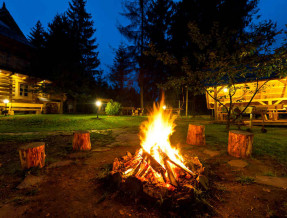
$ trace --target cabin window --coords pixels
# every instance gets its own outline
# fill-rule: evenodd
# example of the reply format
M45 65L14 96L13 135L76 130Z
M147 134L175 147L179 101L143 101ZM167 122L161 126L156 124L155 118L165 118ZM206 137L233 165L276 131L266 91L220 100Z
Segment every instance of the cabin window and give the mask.
M22 96L27 97L28 95L28 85L26 84L20 84L20 90L19 95Z

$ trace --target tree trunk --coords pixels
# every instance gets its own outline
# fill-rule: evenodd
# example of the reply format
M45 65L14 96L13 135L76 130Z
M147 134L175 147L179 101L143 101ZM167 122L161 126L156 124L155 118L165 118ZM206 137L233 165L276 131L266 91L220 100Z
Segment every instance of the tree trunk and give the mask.
M239 158L245 158L250 157L252 152L252 148L254 136L254 134L248 132L237 130L232 130L230 131L229 131L228 150L229 155Z
M216 101L217 97L217 87L215 87L214 90L214 99L215 97L214 102L214 111L215 121L219 120L218 119L218 109L217 105L218 107L217 103L217 99Z
M228 111L226 125L226 130L229 131L230 127L230 111Z
M91 150L90 133L87 131L78 131L74 133L73 144L73 150Z
M140 88L140 102L141 108L144 108L144 99L143 101L144 94L143 85L141 85Z
M206 144L205 139L205 126L199 125L195 125L189 124L188 132L187 137L187 144L196 145L204 145Z
M45 164L45 143L43 142L33 142L20 147L19 149L19 153L22 169L29 169L32 167L37 167L42 168Z
M188 87L186 87L186 118L188 115Z

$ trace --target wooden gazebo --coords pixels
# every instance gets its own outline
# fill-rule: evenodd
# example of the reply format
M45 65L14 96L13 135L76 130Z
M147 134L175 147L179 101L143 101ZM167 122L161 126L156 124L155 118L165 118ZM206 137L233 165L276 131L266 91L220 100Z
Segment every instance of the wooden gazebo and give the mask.
M265 83L266 83L258 92L254 97L252 101L249 106L250 106L246 112L250 114L255 111L259 109L266 110L264 117L266 124L271 123L281 125L287 125L287 120L280 119L280 115L287 114L287 76L286 78L265 80L259 81L258 85L259 87ZM232 99L234 106L240 108L244 108L250 101L256 88L257 84L256 82L243 82L235 85L235 87L238 89ZM230 103L228 96L228 87L224 85L220 86L214 87L209 87L208 92L214 97L221 100L219 101L228 107L229 107ZM226 112L222 106L218 103L206 92L207 109L213 109L214 113L215 120L224 120Z

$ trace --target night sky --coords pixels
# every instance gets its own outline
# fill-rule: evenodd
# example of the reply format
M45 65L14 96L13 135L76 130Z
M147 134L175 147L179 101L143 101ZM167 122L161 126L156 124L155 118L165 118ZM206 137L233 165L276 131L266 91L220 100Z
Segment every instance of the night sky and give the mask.
M92 14L95 27L97 30L96 34L97 42L99 45L99 55L101 62L101 68L108 74L108 68L107 66L112 64L114 55L113 49L117 48L120 42L125 40L118 31L116 27L117 23L126 23L127 21L119 14L122 10L121 0L87 0L87 11ZM46 29L48 23L51 22L56 13L63 13L68 7L68 0L5 0L6 6L23 32L27 36L30 32L31 28L36 24L37 20L40 20ZM277 22L279 28L284 28L287 23L286 8L287 10L287 0L261 0L259 4L259 14L262 14L261 19L270 19ZM276 44L280 45L280 36ZM0 0L1 6L3 1L4 0Z

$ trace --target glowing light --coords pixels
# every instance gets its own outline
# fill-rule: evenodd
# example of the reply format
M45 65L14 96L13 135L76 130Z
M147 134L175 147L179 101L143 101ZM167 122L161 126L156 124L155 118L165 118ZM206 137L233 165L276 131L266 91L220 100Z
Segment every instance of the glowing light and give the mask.
M101 101L96 101L96 106L99 107L103 104L102 103Z
M162 109L163 107L163 110L166 110L167 106L166 108L166 105L163 105Z
M190 171L183 163L183 157L179 153L177 149L171 146L169 137L173 134L175 126L174 121L176 116L172 116L171 111L164 110L164 101L163 99L159 105L154 104L153 111L148 118L148 120L143 122L140 127L140 139L142 148L148 153L164 168L166 167L165 160L165 154L173 162L190 172ZM176 176L178 176L174 170L176 168L174 165L170 165ZM155 174L157 179L161 179L161 176Z
M8 99L4 99L3 101L6 105L7 103L8 105L9 101Z
M225 93L228 92L228 88L224 88L223 90Z

